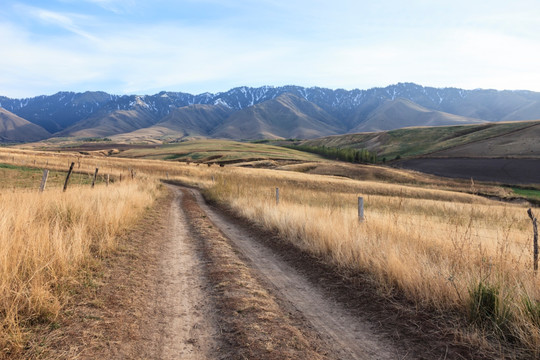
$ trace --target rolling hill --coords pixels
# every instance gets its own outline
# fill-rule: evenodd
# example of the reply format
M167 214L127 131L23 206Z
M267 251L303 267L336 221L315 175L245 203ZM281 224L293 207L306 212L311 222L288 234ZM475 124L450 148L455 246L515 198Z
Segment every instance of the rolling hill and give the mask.
M207 137L211 131L221 124L232 112L232 110L222 105L204 105L197 104L178 108L173 108L169 114L156 124L149 127L114 136L113 139L117 141L144 141L154 139L168 141L173 141L189 137Z
M468 125L407 128L388 131L352 134L325 137L301 142L302 145L360 149L365 148L376 153L380 159L384 158L391 160L397 157L403 158L419 156L444 157L495 157L499 156L529 158L540 158L540 121L527 121L523 122L509 122Z
M101 114L79 122L54 135L60 137L108 137L114 135L133 131L151 126L156 123L156 119L151 112L141 106L128 110L117 110L109 113Z
M194 95L180 92L163 92L153 95L111 95L104 92L86 92L82 93L62 92L49 96L40 96L24 99L12 99L0 96L0 107L30 122L43 127L55 137L106 137L118 135L118 139L128 140L132 136L139 141L172 141L187 137L219 137L235 139L286 138L294 137L307 138L364 131L389 130L411 126L452 125L456 124L540 119L540 93L528 91L467 90L452 88L432 88L409 83L401 83L383 88L374 88L366 90L335 90L315 87L283 86L279 87L265 86L257 88L239 87L225 92ZM220 116L210 109L215 106L222 108ZM26 141L22 136L18 141Z
M486 158L501 157L524 158L535 158L540 159L540 122L536 121L534 122L528 122L529 126L522 128L512 129L504 133L481 140L473 141L444 150L435 152L427 155L433 157L465 157Z
M212 132L212 137L234 139L266 139L289 138L314 138L329 134L338 134L347 130L340 126L334 118L316 105L296 95L286 93L275 98L234 113L227 119L225 123Z
M50 137L51 134L43 128L28 121L4 109L0 108L0 142L25 142L38 141Z
M389 130L406 127L426 126L459 125L481 123L487 122L485 120L473 119L434 110L431 110L414 103L409 100L400 98L395 100L387 100L367 115L367 118L349 132L353 133L362 132L369 132Z

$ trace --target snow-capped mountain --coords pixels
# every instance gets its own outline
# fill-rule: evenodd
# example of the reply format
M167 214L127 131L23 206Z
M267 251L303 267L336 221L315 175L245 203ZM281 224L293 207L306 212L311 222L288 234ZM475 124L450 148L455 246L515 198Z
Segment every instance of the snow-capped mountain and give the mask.
M0 107L53 133L68 136L73 133L94 134L92 126L100 126L99 134L112 135L155 125L165 118L170 122L172 114L186 114L190 111L177 112L176 109L199 104L229 109L234 125L227 125L227 119L217 125L221 127L239 126L240 117L244 122L257 121L262 124L271 117L275 120L276 115L256 108L239 116L234 113L249 109L287 94L311 103L319 109L317 119L299 113L297 108L292 112L306 119L302 124L314 124L323 119L327 124L330 118L333 123L327 128L345 133L358 129L365 131L378 129L377 121L378 108L384 105L384 121L396 127L432 124L452 124L453 119L458 123L486 121L502 121L540 119L540 93L526 91L466 90L454 88L432 88L410 83L400 83L382 88L348 90L313 87L287 86L240 87L219 93L206 93L195 95L179 92L162 92L152 95L113 95L102 92L88 92L82 93L62 92L49 96L40 96L23 99L0 98ZM393 102L403 105L403 99L418 106L407 106L406 121L388 119L389 114L398 111L399 106L392 106ZM106 126L108 119L121 119L122 127ZM416 120L415 109L421 109L422 116ZM243 138L240 131L229 132L238 138ZM250 137L263 137L266 135L250 133ZM212 136L214 129L203 135ZM134 121L130 125L130 116L135 116ZM433 112L433 118L425 114ZM302 134L312 132L298 131ZM216 133L223 134L223 130Z

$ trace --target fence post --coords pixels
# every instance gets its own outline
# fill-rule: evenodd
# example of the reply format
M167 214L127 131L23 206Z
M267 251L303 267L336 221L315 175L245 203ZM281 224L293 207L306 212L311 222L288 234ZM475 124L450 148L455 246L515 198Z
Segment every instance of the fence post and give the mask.
M74 164L74 162L71 162L70 168L69 168L64 185L63 190L65 192L67 188L69 179L73 170Z
M279 189L280 188L276 187L276 205L280 204L279 203Z
M91 187L94 188L95 183L97 176L99 168L97 167L96 166L95 172L93 178Z
M535 274L538 272L538 256L539 252L538 245L538 235L537 222L537 218L533 215L532 210L530 207L527 212L528 214L531 219L533 226L533 267Z
M109 186L110 176L108 173L106 176L106 186Z
M364 201L363 197L358 197L358 218L360 222L363 222L364 220Z
M44 169L39 191L42 192L44 191L45 187L48 177L49 170L45 169Z

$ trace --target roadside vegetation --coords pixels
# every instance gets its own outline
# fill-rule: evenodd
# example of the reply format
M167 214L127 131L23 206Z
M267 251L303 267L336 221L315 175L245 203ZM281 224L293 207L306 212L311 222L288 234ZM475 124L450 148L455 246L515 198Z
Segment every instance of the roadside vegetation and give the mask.
M73 288L87 282L92 286L86 270L117 247L121 235L134 225L146 209L152 205L159 192L157 182L148 179L110 183L109 187L102 183L90 188L87 174L76 174L66 192L61 191L66 173L58 171L51 172L46 190L42 193L38 192L42 171L24 166L1 164L0 170L0 277L0 358L10 358L20 353L25 345L31 327L42 324L55 325L55 320L61 311L62 307ZM17 158L25 157L24 153L16 153ZM55 159L50 156L51 166Z
M512 348L522 356L539 356L540 340L540 327L538 310L540 306L540 277L532 271L532 227L524 206L500 203L469 194L365 181L355 181L330 177L271 171L233 168L203 170L192 167L178 179L186 183L206 188L207 196L229 207L242 216L265 228L276 231L301 249L329 261L342 270L368 274L379 287L380 291L390 297L401 294L421 308L444 314L457 313L456 324L469 323L468 327L459 326L455 333L456 338L465 338L479 346L494 349L500 346ZM364 196L366 220L360 223L357 214L357 196ZM276 204L275 191L279 187L280 203Z
M433 183L392 184L392 176L408 178L410 173L385 172L386 181L359 180L300 172L211 165L212 159L207 161L209 166L183 162L82 155L74 153L31 152L13 149L0 149L0 163L50 169L65 171L70 162L75 162L76 173L87 177L98 166L101 175L111 174L111 185L102 184L93 189L81 184L65 193L51 188L43 194L37 193L37 185L30 190L1 191L2 203L1 226L6 226L0 244L2 301L1 319L7 346L23 345L25 323L53 319L61 308L63 290L75 268L79 268L94 254L101 254L114 248L116 235L129 228L145 207L151 205L157 191L154 179L174 180L203 189L206 196L228 207L241 216L267 229L275 231L302 250L322 258L343 271L366 274L387 297L403 296L417 307L440 313L455 314L459 330L441 329L455 332L455 336L482 347L510 349L520 356L540 356L540 277L532 271L532 227L524 205L497 202L474 195L476 188L467 193L452 191L452 182L441 184L445 190ZM364 198L366 219L360 223L357 214L357 199L360 195ZM145 149L145 155L133 152L125 155L152 157L151 150ZM377 167L365 167L364 171L378 172ZM280 194L279 205L274 195L277 187ZM460 187L481 187L478 183Z

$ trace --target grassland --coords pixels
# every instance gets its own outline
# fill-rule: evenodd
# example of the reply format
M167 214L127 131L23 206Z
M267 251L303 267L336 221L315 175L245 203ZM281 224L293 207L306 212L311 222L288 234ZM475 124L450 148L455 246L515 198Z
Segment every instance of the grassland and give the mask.
M382 293L390 295L401 294L418 306L442 313L455 312L472 324L474 330L463 328L456 332L457 337L467 337L479 346L486 346L493 337L508 345L508 338L517 342L520 350L537 357L540 344L540 325L538 321L540 302L540 279L532 272L532 231L525 207L488 200L474 195L408 186L344 179L333 177L250 169L224 168L207 169L192 166L184 170L185 174L176 178L189 184L206 188L209 197L230 207L233 211L265 228L276 231L298 247L322 258L347 271L356 271L370 274ZM356 205L358 195L364 196L366 221L358 222ZM275 187L280 188L280 203L276 206Z
M291 172L226 166L198 166L184 162L140 159L171 156L175 151L159 148L127 150L123 154L133 158L99 157L69 153L32 152L10 149L0 149L0 162L11 164L31 163L42 167L47 161L50 168L65 169L70 160L80 164L79 173L91 173L97 165L103 173L110 173L120 187L119 176L129 177L132 169L140 177L147 179L169 178L204 189L207 196L225 205L241 216L263 227L277 232L296 246L327 261L344 270L368 274L378 286L381 292L389 297L400 294L419 307L442 313L451 313L460 319L466 319L472 327L456 329L456 336L466 337L479 346L511 346L532 356L540 357L540 277L532 272L532 232L525 206L493 201L467 193L452 191L451 183L441 185L416 182L394 184L390 175L386 180L357 180L340 177L307 173L312 165ZM12 214L21 213L28 218L48 218L44 215L29 214L26 203L18 199L11 208L2 212ZM366 219L363 223L357 220L357 196L364 196ZM208 143L201 142L184 149L186 154L212 150ZM59 311L56 305L45 310L26 313L46 315L28 318L42 318ZM54 256L46 255L36 263L37 269L46 268ZM246 144L230 145L239 154L252 154ZM81 213L70 210L68 220L87 218L90 211ZM63 214L62 205L55 205L47 214ZM108 225L95 223L91 228L98 232L108 229ZM41 196L43 209L56 200ZM26 282L33 283L32 270L25 270ZM280 187L280 204L275 204L275 187ZM29 247L21 238L14 242L22 249ZM37 195L24 189L23 193L34 201ZM24 303L11 308L24 310L30 307ZM153 192L139 183L143 195ZM26 299L28 291L23 289L18 299ZM212 162L207 154L198 161ZM41 235L28 234L27 239ZM69 203L68 198L62 198L63 203ZM46 277L42 282L50 286ZM53 225L61 230L64 225ZM17 260L26 268L25 261Z
M53 324L73 286L85 281L85 269L116 248L121 234L131 227L148 207L152 205L158 193L157 183L148 179L118 182L107 186L100 182L93 188L87 185L91 182L87 173L74 174L67 192L61 192L66 172L52 171L49 176L49 181L45 192L38 193L42 170L33 167L33 161L47 163L49 168L61 167L59 159L50 154L42 154L30 157L26 152L8 150L12 156L6 156L6 149L1 149L5 161L32 164L28 166L4 163L0 165L0 272L0 358L9 358L18 354L24 347L29 328L37 324Z
M199 140L173 144L168 144L153 148L139 149L133 149L122 152L120 156L128 158L137 158L184 161L207 163L235 163L262 160L277 160L310 161L322 159L318 156L303 152L271 145L258 144L221 140Z
M532 189L512 188L513 192L524 197L537 199L540 200L540 190Z
M365 148L377 153L379 159L393 160L397 157L405 158L428 154L500 136L531 127L539 124L538 120L521 122L494 123L474 125L407 128L383 132L352 134L326 137L318 139L303 141L302 144L313 146L327 146L343 148L348 147L359 149ZM514 146L506 151L513 151L518 155L523 152L518 146Z
M35 189L39 188L43 174L41 169L33 167L17 165L5 164L0 163L0 189L4 189L8 188L17 189L25 188L28 189ZM58 188L63 187L66 176L66 171L50 171L47 180L47 187L54 188ZM92 183L93 177L91 174L81 173L74 172L70 178L69 185L87 185ZM103 176L98 176L95 183L97 185L105 182Z

